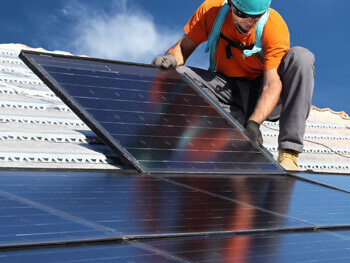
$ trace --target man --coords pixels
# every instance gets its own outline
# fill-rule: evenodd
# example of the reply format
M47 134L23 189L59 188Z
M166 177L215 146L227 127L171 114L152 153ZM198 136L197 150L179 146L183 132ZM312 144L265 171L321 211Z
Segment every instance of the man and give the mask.
M266 120L280 121L279 146L278 162L287 170L299 170L298 155L303 149L303 139L305 131L305 123L310 110L314 81L314 55L306 49L301 47L294 47L290 49L289 34L288 28L281 16L274 10L270 8L271 0L206 0L194 14L185 27L185 35L162 56L156 58L152 63L165 68L176 68L179 72L187 74L198 84L226 110L242 124L255 143L262 147L263 141L259 126ZM206 53L210 50L210 71L194 68L184 67L185 62L200 43L207 41Z

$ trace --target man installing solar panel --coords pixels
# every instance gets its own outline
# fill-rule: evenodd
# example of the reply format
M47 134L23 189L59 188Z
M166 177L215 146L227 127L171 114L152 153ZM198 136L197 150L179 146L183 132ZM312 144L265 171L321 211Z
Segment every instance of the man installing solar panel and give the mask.
M152 64L167 68L176 68L179 72L184 73L193 79L228 112L242 124L255 143L262 147L263 141L260 126L265 120L274 121L279 120L280 129L278 140L278 147L279 151L278 162L287 170L299 170L298 159L299 154L303 149L303 139L305 131L305 123L310 111L314 82L314 55L308 50L302 47L296 47L290 48L290 44L288 27L279 13L270 7L272 0L205 0L197 10L184 28L185 34L181 39L162 56L155 58ZM198 46L207 40L206 52L210 53L210 66L209 70L187 67L183 66L187 59Z

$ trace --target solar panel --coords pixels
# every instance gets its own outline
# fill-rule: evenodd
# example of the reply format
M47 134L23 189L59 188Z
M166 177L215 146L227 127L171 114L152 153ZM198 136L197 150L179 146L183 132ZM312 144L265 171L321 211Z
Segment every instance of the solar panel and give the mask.
M244 204L240 199L233 199L223 198L210 191L206 192L191 188L192 184L201 185L206 185L208 181L203 177L191 179L183 185L164 179L165 175L159 176L134 176L119 174L90 173L86 175L82 173L41 173L35 172L23 174L14 172L4 174L0 173L0 193L7 192L26 200L30 200L35 208L46 207L55 214L78 224L86 225L120 239L130 238L187 235L198 235L218 233L226 233L246 231L290 229L312 227L310 224L268 211L267 207L259 208L248 203ZM282 202L283 196L276 194L281 210L288 206L288 199ZM264 201L270 199L266 196L259 201L272 207L275 201ZM230 178L220 178L224 182L231 183ZM59 235L59 231L55 232L53 227L52 231ZM51 222L55 225L54 217ZM39 240L32 240L34 244ZM11 230L7 236L11 236ZM235 193L239 193L237 188Z
M9 250L0 252L0 262L125 262L141 263L150 262L212 262L219 263L242 262L274 262L293 263L298 262L302 263L319 262L349 262L350 256L349 239L343 237L349 235L350 231L337 231L332 232L286 233L262 233L250 235L219 236L211 237L173 238L127 243L114 243L110 242L95 244L73 245L60 245L48 247L28 248L24 250Z
M162 254L159 251L147 249L142 249L135 245L124 243L104 243L100 244L91 244L64 246L29 248L22 250L16 250L0 251L0 261L8 263L18 262L54 263L63 262L67 263L76 262L85 262L104 263L109 262L120 263L124 262L131 263L151 263L160 262L165 263L184 262L183 260L177 259L171 255L167 255L166 253Z
M30 244L41 244L76 241L84 241L96 239L102 239L112 237L100 229L94 228L91 224L87 224L73 220L71 216L60 214L56 214L52 208L45 207L38 203L36 204L32 201L4 191L0 191L0 247L16 246Z
M350 262L350 252L349 239L342 237L342 235L348 235L350 231L338 231L336 232L319 232L297 233L262 233L250 235L244 235L209 237L184 238L149 241L145 242L148 245L163 252L182 258L188 262L218 263L249 262L259 263L268 262L289 263L334 262Z
M0 176L0 262L17 262L25 258L29 261L46 262L49 257L53 258L50 262L71 262L89 260L96 262L112 261L120 262L235 262L245 258L245 262L318 262L322 259L327 262L347 262L350 256L349 243L350 224L349 193L299 180L293 177L273 175L252 175L236 176L218 175L192 176L161 174L154 175L113 172L104 173L17 171L1 171Z
M263 176L259 177L253 176L223 178L221 177L200 177L190 180L186 177L176 176L178 177L166 177L171 181L192 189L227 199L242 204L269 211L277 215L295 219L317 227L336 226L349 226L350 211L349 194L337 190L295 179L291 177L275 176Z
M234 119L220 108L205 92L187 79L174 70L165 71L155 67L94 59L23 51L20 56L23 61L69 106L107 145L117 153L124 162L142 172L175 173L183 172L190 173L268 173L280 174L284 173L283 169L263 150L257 147L245 134Z
M340 190L350 193L350 175L336 174L324 174L304 173L298 173L295 175L299 178L302 178L316 183Z

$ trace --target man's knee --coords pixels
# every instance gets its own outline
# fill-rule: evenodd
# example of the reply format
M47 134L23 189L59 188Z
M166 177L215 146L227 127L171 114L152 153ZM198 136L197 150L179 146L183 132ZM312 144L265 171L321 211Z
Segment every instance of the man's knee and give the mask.
M307 49L306 48L297 46L298 47L292 47L286 54L282 62L281 66L282 66L281 70L284 71L288 69L293 69L294 72L297 69L304 71L305 69L306 71L310 70L312 71L314 76L315 66L314 67L315 62L315 57L313 53Z
M186 74L189 77L193 80L195 80L204 84L213 80L217 78L217 73L206 70L200 68L183 66L180 66L176 68L176 71L182 75Z
M294 47L293 47L287 52L290 53L294 56L302 61L304 60L309 61L310 61L314 62L315 58L313 53L309 50L306 48L298 46Z

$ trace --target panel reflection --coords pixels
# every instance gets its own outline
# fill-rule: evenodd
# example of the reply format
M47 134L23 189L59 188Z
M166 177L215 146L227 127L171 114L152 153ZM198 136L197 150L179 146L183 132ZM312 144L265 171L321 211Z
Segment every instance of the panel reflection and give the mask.
M151 233L158 233L160 225L159 219L163 218L164 222L168 222L164 226L167 232L172 233L175 231L179 233L200 232L235 231L263 229L269 229L292 228L306 226L305 224L278 215L277 213L285 214L288 207L292 189L293 189L293 182L288 180L262 179L255 181L254 178L241 177L233 178L220 178L220 188L217 188L213 182L213 178L199 177L196 178L188 177L173 180L183 185L183 188L172 184L168 185L161 181L150 181L143 179L138 180L138 189L134 198L136 203L140 203L142 199L142 205L137 206L137 210L148 217L149 221L144 221L144 229L148 229ZM230 200L217 197L224 192L230 193ZM259 204L259 208L250 204Z

